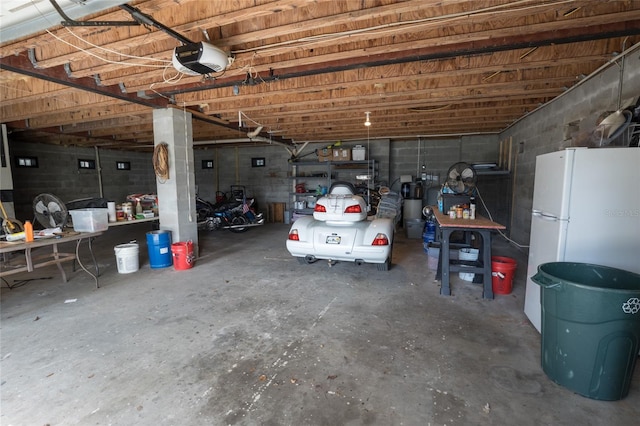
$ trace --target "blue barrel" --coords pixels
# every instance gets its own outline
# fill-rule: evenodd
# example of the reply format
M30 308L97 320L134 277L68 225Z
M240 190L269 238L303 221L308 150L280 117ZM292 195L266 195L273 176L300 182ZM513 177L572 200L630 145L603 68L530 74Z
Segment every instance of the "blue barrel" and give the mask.
M172 266L171 237L171 231L163 230L159 230L157 231L151 231L146 234L149 258L151 268L162 268Z

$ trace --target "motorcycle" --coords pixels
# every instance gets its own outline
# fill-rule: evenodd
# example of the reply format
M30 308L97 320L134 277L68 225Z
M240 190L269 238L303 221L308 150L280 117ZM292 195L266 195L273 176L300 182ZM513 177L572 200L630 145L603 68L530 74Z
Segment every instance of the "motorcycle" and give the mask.
M254 208L255 198L244 198L227 200L226 198L214 204L196 195L196 207L198 218L198 229L212 230L227 229L232 232L238 233L245 232L251 227L264 225L263 213L256 213Z

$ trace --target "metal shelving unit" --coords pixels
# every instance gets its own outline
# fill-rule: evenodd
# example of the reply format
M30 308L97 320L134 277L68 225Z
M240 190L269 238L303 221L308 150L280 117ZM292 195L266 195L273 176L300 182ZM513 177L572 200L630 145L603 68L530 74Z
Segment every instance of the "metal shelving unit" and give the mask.
M292 182L290 196L290 204L287 208L292 218L294 213L311 215L314 209L309 207L301 208L296 208L296 203L301 201L305 198L316 196L316 188L319 186L325 186L329 189L333 181L347 181L356 185L360 182L366 181L367 189L373 189L373 185L377 172L377 165L375 160L365 160L361 161L329 161L325 162L311 161L304 161L294 162L290 164L290 178ZM306 183L306 192L297 192L296 187L301 183ZM370 179L357 180L357 176L366 176ZM310 185L314 185L311 191Z

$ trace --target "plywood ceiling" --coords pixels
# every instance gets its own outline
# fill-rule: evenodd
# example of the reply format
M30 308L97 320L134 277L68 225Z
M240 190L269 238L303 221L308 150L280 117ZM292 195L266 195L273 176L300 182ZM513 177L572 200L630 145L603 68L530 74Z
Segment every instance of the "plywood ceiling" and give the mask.
M152 109L171 107L193 114L193 137L198 146L222 143L251 144L271 142L295 147L307 142L386 138L396 139L499 132L518 119L557 96L611 60L626 47L640 42L640 1L483 0L345 0L139 0L127 5L191 41L208 41L226 51L234 61L225 71L204 76L180 75L171 64L172 50L183 43L162 28L152 25L53 26L46 31L0 44L0 120L7 124L12 140L68 145L97 146L126 149L150 149L153 144ZM117 6L77 21L134 21L131 13ZM250 142L246 135L260 125L263 129ZM369 110L372 126L364 127L365 112Z

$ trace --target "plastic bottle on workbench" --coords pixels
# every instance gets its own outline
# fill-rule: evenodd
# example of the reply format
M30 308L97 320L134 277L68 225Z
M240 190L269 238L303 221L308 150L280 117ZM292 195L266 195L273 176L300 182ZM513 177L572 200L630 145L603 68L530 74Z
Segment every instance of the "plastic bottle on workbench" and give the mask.
M25 238L25 242L30 242L34 241L34 236L33 227L30 221L26 220L24 224Z

